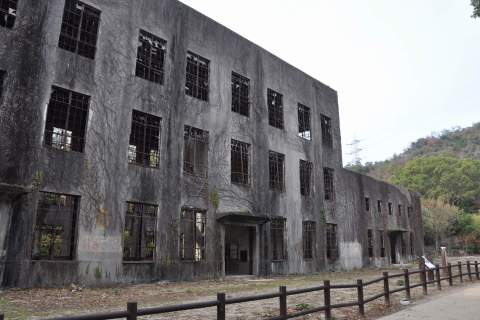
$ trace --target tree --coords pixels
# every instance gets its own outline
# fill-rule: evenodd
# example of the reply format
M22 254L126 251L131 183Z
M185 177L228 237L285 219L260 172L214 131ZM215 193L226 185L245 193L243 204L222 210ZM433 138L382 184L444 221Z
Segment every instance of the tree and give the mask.
M431 199L441 199L468 212L474 212L480 200L480 160L460 159L449 156L431 156L414 159L407 162L404 167L399 168L394 174L391 179L394 184L401 185L413 191L419 192L423 197Z
M423 199L423 220L425 232L426 235L430 235L433 239L437 253L440 246L447 238L455 233L455 227L456 223L462 216L462 211L458 208L450 204L439 199Z
M480 18L480 0L471 0L471 5L473 6L474 10L472 17L475 18Z

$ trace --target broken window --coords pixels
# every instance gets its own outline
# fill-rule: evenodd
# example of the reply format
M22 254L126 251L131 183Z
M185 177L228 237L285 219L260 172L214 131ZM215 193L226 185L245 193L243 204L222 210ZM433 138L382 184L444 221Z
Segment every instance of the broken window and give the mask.
M44 144L53 148L68 151L72 151L83 152L85 143L85 134L87 122L90 97L73 91L53 86L47 112L45 131Z
M382 202L381 200L377 200L377 212L380 213L382 212L382 205L383 207Z
M366 197L365 198L365 209L367 212L370 211L370 198Z
M6 72L4 70L0 70L0 99L2 98L4 89L4 83L6 75Z
M398 215L401 216L402 214L402 205L400 204L398 204Z
M185 93L190 96L197 98L204 101L208 101L209 85L209 60L206 59L192 52L187 52L186 80Z
M100 17L100 11L77 0L66 0L64 10L59 41L59 47L66 50L76 53L87 58L94 59L96 51L97 36Z
M250 103L249 98L249 87L250 81L249 79L238 74L232 71L232 111L248 117L249 115L249 107Z
M281 129L285 128L284 127L283 104L283 95L270 89L267 89L267 101L268 105L269 125Z
M63 259L72 259L74 250L76 223L80 197L69 195L43 192L39 192L34 238L33 259L46 259L50 260Z
M374 246L373 231L369 229L367 232L368 240L368 255L369 257L373 257L374 255Z
M182 260L197 261L205 260L205 256L206 212L201 210L193 209L183 209L181 213L180 222L180 257Z
M272 218L271 223L271 230L272 252L272 260L277 261L286 259L285 233L286 225L286 218Z
M331 224L327 223L326 226L326 244L327 248L326 250L327 255L327 259L332 260L336 260L338 257L338 251L337 230L337 225L335 224Z
M407 213L408 217L410 217L412 213L413 209L411 206L408 206L407 209Z
M282 154L273 151L269 151L269 184L271 190L284 191L284 162L285 156Z
M392 215L393 213L393 206L391 202L389 202L388 205L388 209L389 215Z
M330 168L325 168L323 169L324 177L324 199L327 200L333 200L334 196L334 170Z
M316 238L316 225L315 221L303 221L303 251L304 259L312 259L314 254Z
M136 68L135 75L142 78L156 83L163 84L164 80L164 67L166 47L166 41L143 30L140 30L139 40L137 52Z
M310 162L302 160L300 160L300 166L299 164L300 172L300 191L301 195L308 196L311 194L312 178L312 170L313 164Z
M378 230L379 237L380 251L380 257L385 257L385 246L384 231L382 230Z
M311 123L310 108L307 107L301 104L298 104L298 118L299 136L307 140L311 140Z
M132 123L129 143L128 158L129 163L150 167L159 167L159 151L160 129L161 118L135 110L132 110Z
M208 173L208 161L209 135L208 131L206 131L196 128L188 126L184 126L184 156L183 167L184 173L190 174L196 176L203 177L207 177Z
M413 232L410 232L410 254L413 255L414 255L414 237Z
M231 139L231 182L246 185L250 184L250 170L249 166L250 156L250 144Z
M321 117L321 122L322 138L322 142L324 146L332 147L333 145L333 139L331 122L331 118L328 117L322 114Z
M123 260L128 261L137 261L154 260L156 249L156 242L157 216L158 206L144 203L127 202L127 207L123 237Z
M11 29L13 28L15 22L17 9L17 0L0 0L0 26L5 27Z

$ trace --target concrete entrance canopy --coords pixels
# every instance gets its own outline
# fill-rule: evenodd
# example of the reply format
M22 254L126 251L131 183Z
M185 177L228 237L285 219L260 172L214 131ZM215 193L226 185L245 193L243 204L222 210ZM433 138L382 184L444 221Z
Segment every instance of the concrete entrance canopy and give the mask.
M247 210L243 212L223 212L217 213L216 218L218 222L223 223L232 223L251 224L255 224L262 225L270 221L269 217L261 215L255 215Z

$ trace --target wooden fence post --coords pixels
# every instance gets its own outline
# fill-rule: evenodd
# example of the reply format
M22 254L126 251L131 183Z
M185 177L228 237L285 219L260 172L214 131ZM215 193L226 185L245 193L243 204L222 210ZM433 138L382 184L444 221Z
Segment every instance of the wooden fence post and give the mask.
M226 318L226 311L225 304L226 306L225 300L226 302L226 297L225 293L217 293L217 320L225 320Z
M324 280L324 295L325 313L325 317L327 320L331 320L332 319L331 308L331 296L330 281L328 280Z
M460 261L458 261L457 264L460 277L460 282L463 283L463 278L462 269L462 265Z
M136 302L128 302L127 305L127 320L136 320L137 318L137 309L138 307Z
M388 307L390 307L390 298L389 283L389 279L388 272L383 272L384 284L384 289L385 305Z
M438 290L442 290L441 284L440 271L440 265L438 264L436 264L435 275L436 279L437 287Z
M406 297L406 300L410 300L411 298L410 288L409 271L408 269L404 269L404 281Z
M467 261L467 270L470 282L471 280L472 282L472 277L471 268L470 261Z
M287 319L287 290L286 286L280 286L279 289L280 294L279 298L280 308L280 315L282 318L283 319Z
M363 283L362 279L358 279L357 282L357 288L358 300L359 314L363 317L365 316L364 305L364 296L363 287Z
M451 263L448 263L448 268L447 266L448 274L448 278L449 286L453 286L452 270L452 266Z
M475 260L475 269L476 279L479 280L480 280L480 276L479 272L478 261Z
M426 295L427 295L427 277L426 268L424 267L422 267L421 272L421 279L423 290L423 294Z

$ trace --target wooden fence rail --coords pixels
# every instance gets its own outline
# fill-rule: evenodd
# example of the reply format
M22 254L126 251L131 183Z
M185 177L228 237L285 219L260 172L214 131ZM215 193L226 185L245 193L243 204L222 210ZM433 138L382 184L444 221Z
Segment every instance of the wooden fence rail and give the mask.
M405 291L405 299L411 300L411 289L421 287L425 296L428 292L428 284L434 284L438 290L442 290L442 281L448 281L448 286L453 286L453 279L459 278L460 283L464 283L463 277L468 276L468 281L480 280L480 275L478 262L474 261L474 270L472 274L472 264L468 260L465 264L457 263L458 274L452 274L452 266L450 262L446 267L435 266L433 280L427 280L427 272L424 268L412 271L405 269L400 273L390 275L385 271L381 277L366 281L359 279L353 284L331 284L329 280L325 280L323 285L314 287L288 290L286 286L279 286L279 292L226 299L226 293L218 293L216 300L185 304L138 309L137 302L128 302L126 310L122 311L52 318L48 320L96 320L117 319L121 318L129 320L135 320L140 316L152 315L197 309L216 307L217 313L216 320L226 320L226 305L279 298L279 315L264 320L281 320L295 318L313 313L324 312L326 319L332 319L332 310L337 309L356 306L361 317L365 316L365 305L383 297L386 308L390 307L390 296L394 293ZM295 295L323 291L324 299L324 305L288 314L288 297ZM332 304L331 299L332 293L337 289L357 289L357 301ZM370 297L365 297L364 289L369 286L383 281L383 291ZM403 286L395 289L390 289L390 279L396 279L403 278ZM420 283L411 284L411 275L419 274ZM4 314L0 312L0 320L4 320ZM466 266L466 272L463 271L462 266ZM442 279L441 274L446 275Z

